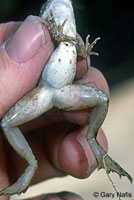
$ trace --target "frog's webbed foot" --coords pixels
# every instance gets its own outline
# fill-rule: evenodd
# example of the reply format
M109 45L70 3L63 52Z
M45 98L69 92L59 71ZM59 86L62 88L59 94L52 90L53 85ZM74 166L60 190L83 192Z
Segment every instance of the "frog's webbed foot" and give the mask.
M128 178L131 183L132 183L133 179L132 178L119 164L113 160L112 159L111 157L106 154L103 156L103 159L104 167L107 173L109 174L110 172L114 172L118 174L121 179L122 176L126 176Z
M52 11L50 9L51 20L49 20L49 25L43 23L48 29L51 33L53 38L54 38L54 40L58 43L66 41L75 41L76 43L76 39L70 36L65 35L63 32L64 27L67 21L67 19L65 20L64 21L61 26L57 25L57 24L55 20L55 18Z
M96 56L100 55L96 52L93 52L92 50L94 46L97 42L97 41L101 39L100 37L96 38L90 45L89 40L90 36L89 34L86 38L86 44L84 45L81 44L78 38L77 37L77 42L78 56L84 58L86 58L91 55L98 55Z
M132 184L132 182L133 180L131 176L116 162L107 154L106 153L98 143L95 138L89 138L87 137L88 142L93 151L93 152L98 163L98 169L104 168L105 169L107 174L111 173L109 172L114 172L118 174L121 179L121 176L126 176Z

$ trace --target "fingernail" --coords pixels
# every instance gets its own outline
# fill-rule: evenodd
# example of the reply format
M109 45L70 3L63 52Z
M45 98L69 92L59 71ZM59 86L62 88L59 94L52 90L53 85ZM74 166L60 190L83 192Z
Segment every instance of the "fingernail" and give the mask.
M80 200L82 200L82 198L78 195L71 192L67 192L66 191L57 193L53 194L55 193L45 195L45 198L41 199L44 200L77 200L75 199Z
M37 17L33 16L29 16L22 24L19 28L14 34L8 41L6 45L6 51L9 56L14 62L19 63L23 63L31 59L37 52L43 44L44 43L45 43L44 33L40 22L38 21Z

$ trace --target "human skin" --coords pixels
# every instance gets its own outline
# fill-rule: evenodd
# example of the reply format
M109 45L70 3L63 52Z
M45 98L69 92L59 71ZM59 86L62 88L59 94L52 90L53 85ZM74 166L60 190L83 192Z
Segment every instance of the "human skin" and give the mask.
M66 112L53 109L36 120L30 122L22 125L22 130L30 145L38 161L39 165L37 172L32 182L32 184L54 177L67 175L68 174L79 178L83 178L87 177L96 169L97 165L96 161L90 148L86 141L87 126L90 115L90 109L85 109L81 111ZM43 68L54 50L53 40L46 27L41 25L38 17L31 16L23 22L11 22L3 24L0 24L0 101L0 118L23 96L36 86L39 80ZM8 186L16 180L23 171L25 167L25 162L17 155L14 152L3 138L2 134L0 134L0 190ZM102 74L95 68L91 68L88 72L86 60L78 60L77 69L75 80L75 82L80 82L88 85L92 85L101 89L109 95L109 91L106 81ZM102 130L100 130L98 136L98 140L103 148L107 151L107 142L104 134ZM82 199L76 195L62 193L64 194L59 195L59 200L67 198L71 200L77 200ZM70 119L75 122L82 121L82 125L75 125L67 120ZM0 200L8 200L10 197L0 197ZM45 196L34 198L34 200L40 200ZM45 198L50 199L51 194ZM53 195L52 200L57 199Z

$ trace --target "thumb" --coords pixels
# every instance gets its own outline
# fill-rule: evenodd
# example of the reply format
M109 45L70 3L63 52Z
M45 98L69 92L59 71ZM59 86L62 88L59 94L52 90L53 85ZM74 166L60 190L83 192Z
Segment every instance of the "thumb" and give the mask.
M34 16L29 16L21 25L14 34L10 35L10 36L0 47L0 118L6 112L8 111L10 107L16 103L16 102L36 85L39 79L41 72L44 67L54 48L54 46L48 31L43 25L43 28L40 22L39 23L39 18Z

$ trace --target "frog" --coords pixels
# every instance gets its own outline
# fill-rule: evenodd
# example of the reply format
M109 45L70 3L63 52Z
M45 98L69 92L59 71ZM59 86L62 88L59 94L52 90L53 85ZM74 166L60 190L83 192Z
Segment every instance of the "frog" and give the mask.
M85 44L81 44L77 36L75 20L72 3L71 0L48 0L43 5L40 12L40 17L48 21L48 23L40 22L48 28L56 44L56 47L45 67L42 73L38 86L29 93L27 94L14 105L2 118L1 125L4 135L13 149L27 162L27 166L24 172L14 184L0 191L0 195L7 195L20 194L26 191L29 186L38 166L37 161L29 145L18 126L36 118L54 107L61 110L70 111L79 110L87 108L92 108L89 121L88 129L86 137L88 143L93 152L98 164L98 169L104 168L107 174L114 172L122 176L126 176L132 183L132 177L115 161L107 154L97 141L96 139L98 131L105 119L108 111L109 100L108 95L101 90L93 86L88 86L74 83L74 79L76 72L76 67L77 57L85 58L87 59L88 67L91 67L88 61L89 55L98 55L98 53L92 51L94 46L100 38L96 38L90 45L89 40L89 35L87 36Z

